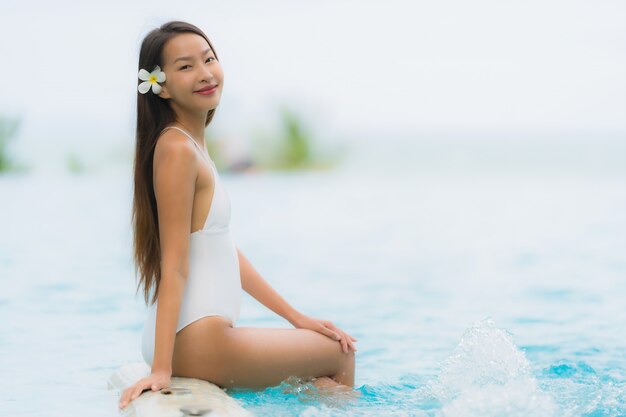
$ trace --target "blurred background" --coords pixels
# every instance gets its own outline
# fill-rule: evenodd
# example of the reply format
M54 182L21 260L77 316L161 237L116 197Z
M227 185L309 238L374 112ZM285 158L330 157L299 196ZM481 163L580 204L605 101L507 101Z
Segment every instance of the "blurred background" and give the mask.
M11 157L35 171L86 169L102 171L132 160L138 50L143 35L168 20L186 19L202 27L215 45L226 75L219 115L206 132L221 145L219 157L231 162L252 153L254 140L276 139L285 123L281 110L290 110L316 148L333 149L351 144L356 149L390 150L384 158L393 160L398 148L411 146L410 156L428 154L458 166L480 157L496 165L501 157L532 146L549 149L559 161L574 159L563 155L566 142L575 154L601 153L622 140L625 127L624 30L623 2L601 2L592 6L585 2L440 2L436 5L402 1L315 2L241 2L236 6L215 2L188 2L183 6L160 2L110 3L99 5L65 1L55 2L54 6L27 1L2 5L3 67L2 115L21 120L13 141L7 144L3 131L3 158ZM463 141L460 149L444 144L444 156L432 149L443 137ZM489 148L468 146L467 142L490 142ZM538 162L539 156L525 155L524 161ZM410 158L411 170L425 168Z
M358 339L356 386L363 394L360 403L339 411L321 400L311 403L276 390L234 393L256 415L481 415L592 416L626 414L626 308L626 4L622 1L339 1L294 2L272 0L228 2L207 1L3 2L0 6L0 307L0 372L14 381L0 396L0 407L10 415L116 415L115 394L106 390L106 379L123 363L141 361L140 340L146 308L135 288L130 221L138 55L142 37L168 20L185 20L202 28L214 44L225 74L221 104L206 132L207 147L219 170L233 204L231 227L238 245L264 277L295 307L312 316L329 319ZM246 294L238 326L291 327Z

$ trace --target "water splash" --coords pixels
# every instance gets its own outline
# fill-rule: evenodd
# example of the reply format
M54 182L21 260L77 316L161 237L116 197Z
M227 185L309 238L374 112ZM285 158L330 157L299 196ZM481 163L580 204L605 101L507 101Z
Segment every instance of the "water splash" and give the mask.
M257 390L242 388L229 388L229 394L245 403L247 409L257 415L275 415L275 410L270 406L277 405L290 408L293 413L305 407L308 414L313 409L325 410L323 415L346 415L346 409L357 404L362 392L343 386L331 386L315 387L314 379L295 376L289 376L275 386ZM254 408L261 405L258 411Z
M557 407L552 397L544 392L538 387L537 380L532 376L529 362L522 351L517 348L509 333L496 327L492 319L488 318L474 324L464 332L460 342L451 356L445 360L437 378L428 384L427 389L442 405L440 412L442 416L469 417L478 417L501 416L514 417L518 416L551 417L556 415Z
M625 416L626 402L626 384L607 374L598 373L591 365L583 361L574 362L567 359L561 359L541 371L544 378L540 383L544 389L554 394L559 404L563 410L562 415L567 416L599 417L610 416Z

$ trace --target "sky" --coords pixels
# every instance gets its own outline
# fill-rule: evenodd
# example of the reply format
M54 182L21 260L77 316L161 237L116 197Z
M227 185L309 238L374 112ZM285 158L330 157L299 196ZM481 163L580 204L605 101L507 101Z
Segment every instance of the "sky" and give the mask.
M626 1L509 1L495 0L422 2L389 0L329 1L199 1L74 2L2 1L0 8L0 46L2 86L0 112L23 118L18 152L44 155L73 148L99 152L107 146L127 146L133 138L139 44L146 33L168 20L187 20L203 29L214 45L225 73L222 99L212 128L220 134L244 136L257 129L269 129L276 124L278 107L285 104L301 112L317 135L326 135L441 130L469 133L476 131L553 131L626 132Z

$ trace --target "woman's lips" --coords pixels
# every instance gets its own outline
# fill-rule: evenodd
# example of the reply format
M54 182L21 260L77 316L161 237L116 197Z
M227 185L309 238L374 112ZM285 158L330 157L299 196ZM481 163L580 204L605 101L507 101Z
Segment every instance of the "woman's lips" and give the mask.
M195 93L203 95L210 95L216 92L216 91L218 87L216 84L216 86L210 89L197 91Z

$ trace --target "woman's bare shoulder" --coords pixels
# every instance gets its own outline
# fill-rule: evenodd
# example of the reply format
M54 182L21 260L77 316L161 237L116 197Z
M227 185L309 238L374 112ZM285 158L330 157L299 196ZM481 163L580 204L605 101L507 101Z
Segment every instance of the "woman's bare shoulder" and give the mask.
M175 129L169 129L159 135L155 148L154 157L155 164L159 161L173 159L180 159L184 162L191 162L195 161L195 151L193 146L185 135Z

